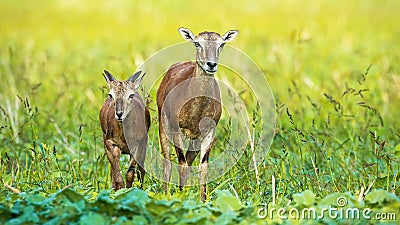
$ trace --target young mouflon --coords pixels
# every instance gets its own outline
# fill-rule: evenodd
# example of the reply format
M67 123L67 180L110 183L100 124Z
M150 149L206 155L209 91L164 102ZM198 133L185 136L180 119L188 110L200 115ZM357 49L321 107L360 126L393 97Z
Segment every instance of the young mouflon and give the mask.
M103 75L109 87L109 93L100 111L100 122L103 133L103 137L106 155L111 165L111 175L112 187L116 190L124 187L131 188L135 175L136 170L138 179L143 185L144 176L145 174L144 165L148 136L148 131L150 124L150 117L149 112L142 98L137 91L141 81L145 74L141 75L141 71L134 74L125 81L117 81L110 72L104 70ZM120 158L121 154L130 154L130 159L129 168L125 175L126 179L126 187L122 178L120 166ZM129 147L126 139L129 138ZM129 137L124 136L129 134Z

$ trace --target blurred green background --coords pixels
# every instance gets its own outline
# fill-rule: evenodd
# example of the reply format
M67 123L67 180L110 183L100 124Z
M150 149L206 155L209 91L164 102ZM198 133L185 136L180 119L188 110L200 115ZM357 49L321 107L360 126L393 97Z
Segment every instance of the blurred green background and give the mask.
M8 89L15 87L14 91L24 96L29 89L29 85L42 84L35 102L53 110L61 109L55 106L61 93L66 93L61 98L72 104L77 101L85 103L85 107L97 107L102 100L98 97L98 88L104 83L100 75L102 69L107 68L125 78L145 59L160 49L183 41L176 29L182 26L191 28L196 34L206 29L222 33L229 29L240 29L240 35L232 45L240 49L254 60L265 73L276 96L287 104L291 104L291 97L286 91L291 82L295 82L306 94L321 96L321 92L333 90L355 83L359 76L372 63L368 81L371 85L370 89L379 103L378 107L383 115L394 120L399 97L396 90L400 84L397 76L398 64L399 33L397 15L400 5L398 1L264 1L220 1L216 2L162 1L28 1L13 1L3 0L0 4L2 18L0 22L1 32L1 80L3 92L9 94ZM49 90L56 87L58 92Z

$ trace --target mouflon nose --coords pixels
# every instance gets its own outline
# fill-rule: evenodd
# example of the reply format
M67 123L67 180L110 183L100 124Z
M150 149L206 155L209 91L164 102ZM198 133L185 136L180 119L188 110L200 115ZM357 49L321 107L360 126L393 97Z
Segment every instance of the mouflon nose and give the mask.
M118 111L117 113L116 111L116 115L118 119L122 119L121 118L123 114L123 112L122 111Z
M214 69L217 65L218 64L214 62L210 62L210 61L206 63L207 65L210 69Z

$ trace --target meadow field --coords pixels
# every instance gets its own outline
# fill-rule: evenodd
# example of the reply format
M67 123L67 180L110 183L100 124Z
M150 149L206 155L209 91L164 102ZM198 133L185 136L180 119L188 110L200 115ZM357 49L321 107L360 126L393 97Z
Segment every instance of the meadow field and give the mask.
M64 0L26 1L1 0L0 8L0 224L303 224L400 224L400 24L398 18L400 1L394 0L314 1L310 0L232 1L127 1ZM275 122L271 122L274 134L271 146L260 143L258 134L262 132L257 109L249 110L252 120L248 122L253 139L242 149L244 153L236 164L222 176L208 183L207 201L203 204L199 199L199 188L195 186L187 187L182 191L175 185L170 185L168 195L161 192L162 181L148 174L141 190L137 182L132 189L111 190L109 163L105 155L98 113L109 91L101 73L105 68L119 78L126 79L151 56L162 49L184 41L177 31L178 27L186 27L197 33L207 30L222 34L229 29L237 29L241 32L229 45L236 48L252 59L266 78L274 98L274 104L269 107L275 115ZM154 93L150 92L148 98L152 119L149 144L156 150L160 149L157 134L158 125ZM223 152L230 126L229 119L225 114L218 129L215 154ZM348 209L370 210L369 216L333 216L323 211L327 206ZM287 214L290 210L310 209L322 212L318 218L296 218ZM254 167L251 151L254 147L264 152L263 161ZM147 90L159 81L144 77L143 86ZM276 211L270 212L270 208L286 210L286 218ZM126 171L128 156L122 158L122 171ZM259 215L268 211L268 215Z

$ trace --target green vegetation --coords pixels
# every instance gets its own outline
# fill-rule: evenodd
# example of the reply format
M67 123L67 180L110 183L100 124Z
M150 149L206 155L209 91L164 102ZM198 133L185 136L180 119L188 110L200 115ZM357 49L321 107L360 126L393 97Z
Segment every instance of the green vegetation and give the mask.
M298 220L257 219L258 210L275 199L275 207L294 208L335 206L337 198L344 196L348 202L347 207L371 208L374 214L381 212L395 212L397 221L370 219L369 223L398 223L400 207L400 120L398 114L400 107L400 38L398 18L400 2L395 0L375 1L244 1L192 2L179 0L169 1L49 1L20 1L2 0L0 4L0 193L0 223L17 224L62 224L67 222L86 224L127 224L131 223L140 224L201 224L206 221L221 224L277 223L298 224ZM251 154L244 154L241 161L222 177L208 184L209 203L198 202L198 187L189 187L180 192L172 185L170 195L161 194L161 181L146 175L143 191L136 189L115 192L110 190L109 163L105 157L98 117L98 112L106 95L106 86L100 72L106 68L120 78L127 78L147 58L160 49L183 41L176 29L181 26L190 27L195 33L205 30L224 32L235 27L241 32L232 44L252 58L266 75L275 98L276 122L276 133L270 152L258 167L258 177L251 167ZM317 219L315 223L366 224L365 220L332 220ZM152 108L152 131L157 129L156 110ZM371 187L364 201L357 201L360 192L364 192ZM150 137L152 145L158 146L158 140L152 132ZM272 175L275 179L275 196L273 196Z
M165 224L262 224L266 223L257 217L257 210L262 218L266 218L273 223L281 223L287 219L279 219L277 212L273 207L269 208L273 216L264 214L264 206L257 208L252 205L244 205L227 191L217 191L215 200L205 203L198 203L192 193L184 196L175 196L165 200L165 196L152 193L147 193L139 189L127 190L122 190L113 194L106 190L101 191L95 199L87 200L93 196L78 193L69 189L65 189L53 194L46 198L38 190L30 193L23 193L18 196L9 196L8 200L13 202L12 210L8 210L4 207L0 209L3 216L0 221L6 224L47 224ZM286 218L292 216L287 222L296 224L296 220L304 213L305 218L317 218L321 224L347 224L349 219L362 218L355 221L359 224L368 223L375 215L367 213L372 211L384 216L387 220L392 222L396 215L393 210L398 207L398 197L383 191L374 191L367 195L365 202L358 202L350 193L334 193L320 200L316 200L311 190L293 195L297 205L282 207L289 212L285 214ZM337 207L336 199L341 197L348 199L348 207L342 208L343 219L333 219L328 216L329 211L322 211L328 205ZM305 211L306 207L314 207L316 211ZM359 211L349 211L356 206ZM275 205L276 210L281 206ZM367 216L362 217L363 213Z

